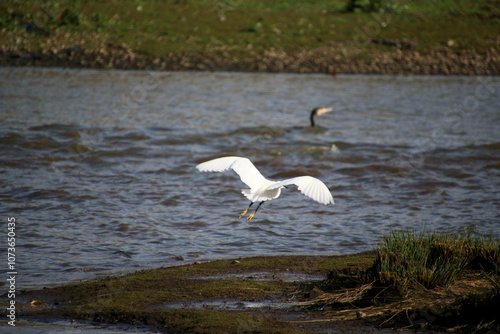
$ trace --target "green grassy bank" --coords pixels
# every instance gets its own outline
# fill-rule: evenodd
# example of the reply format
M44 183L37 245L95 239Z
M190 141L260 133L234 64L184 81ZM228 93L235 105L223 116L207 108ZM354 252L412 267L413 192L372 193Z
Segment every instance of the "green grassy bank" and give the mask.
M0 3L1 52L0 65L57 65L79 67L220 70L307 72L484 74L500 74L500 1L459 1L403 0L269 1L213 0L116 1L110 0L78 1L34 1L7 0Z
M500 240L467 233L457 235L438 233L422 234L395 232L385 237L375 251L347 256L279 256L244 258L201 263L143 271L119 277L109 277L98 280L33 291L21 291L16 297L18 319L45 321L67 319L81 319L110 324L123 323L149 326L153 329L170 333L230 333L247 332L270 333L309 333L333 331L364 332L368 329L425 330L433 332L486 333L499 332L498 311L500 304ZM7 295L1 297L2 305L6 305Z

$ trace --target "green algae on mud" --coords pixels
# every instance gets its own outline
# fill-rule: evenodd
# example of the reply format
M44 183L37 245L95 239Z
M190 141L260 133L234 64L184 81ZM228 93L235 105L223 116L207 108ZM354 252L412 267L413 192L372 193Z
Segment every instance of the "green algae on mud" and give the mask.
M19 316L37 319L81 319L107 323L123 323L147 325L169 332L213 333L253 331L284 333L302 332L300 328L305 324L295 325L289 319L314 319L322 315L308 310L295 310L287 306L315 284L301 278L297 281L283 279L284 275L293 273L303 275L306 279L312 275L325 277L333 270L364 271L374 262L374 252L354 255L342 256L282 256L241 258L237 260L224 260L151 270L146 270L119 277L109 277L95 281L72 284L35 291L23 291L18 298L20 303ZM215 306L210 302L216 300L223 307ZM42 302L34 306L29 303L35 300ZM233 303L234 307L228 307L225 301ZM231 275L239 274L239 279L233 279ZM256 279L257 273L266 273Z
M226 333L249 332L272 333L306 333L330 331L362 331L380 329L402 329L438 331L452 331L485 333L500 329L495 312L500 306L499 253L498 242L468 235L455 237L450 235L430 234L413 236L423 242L438 241L439 250L452 257L452 253L472 259L453 280L446 280L431 288L420 284L412 284L401 290L400 279L407 280L405 276L388 270L389 266L381 265L381 250L352 255L336 256L281 256L257 257L223 260L142 271L118 277L107 277L99 280L72 284L35 291L22 291L17 295L18 316L22 319L82 319L107 324L126 324L148 326L161 331L179 333ZM408 244L407 235L396 233L384 239L391 244ZM407 251L391 247L389 261L396 261L402 258ZM480 268L473 265L478 258L475 254L487 254L488 262L482 261ZM433 252L429 255L441 257L432 246Z

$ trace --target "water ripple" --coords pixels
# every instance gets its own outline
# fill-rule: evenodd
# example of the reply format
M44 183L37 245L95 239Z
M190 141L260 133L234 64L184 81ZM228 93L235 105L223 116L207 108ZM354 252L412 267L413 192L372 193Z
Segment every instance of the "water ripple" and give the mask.
M382 233L392 228L437 229L455 230L472 226L487 234L500 231L500 141L500 99L481 100L474 112L459 109L460 122L450 121L450 110L468 96L473 96L479 81L473 77L444 77L338 76L336 80L318 75L215 73L157 73L155 88L147 91L147 99L131 101L130 91L150 78L146 72L97 71L49 69L0 68L0 72L8 72L9 83L0 77L2 108L0 119L0 211L4 217L15 216L18 223L20 283L24 288L92 278L107 274L195 261L258 255L295 254L345 254L372 249ZM323 180L331 190L336 202L335 206L322 206L301 195L297 190L287 189L278 200L265 203L251 223L237 217L249 204L239 191L245 187L234 173L216 174L199 173L194 169L199 162L225 155L242 155L251 158L264 175L274 180L310 174ZM316 106L331 106L334 111L318 118L319 129L308 128L309 111ZM489 78L491 85L499 87L499 78Z

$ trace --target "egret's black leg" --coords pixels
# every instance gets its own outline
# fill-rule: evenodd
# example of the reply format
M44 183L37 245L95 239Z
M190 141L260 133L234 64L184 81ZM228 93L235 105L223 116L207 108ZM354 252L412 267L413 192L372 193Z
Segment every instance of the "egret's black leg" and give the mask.
M240 214L239 218L241 218L246 214L248 210L254 203L255 202L251 202L249 206Z
M250 214L247 218L247 222L248 222L253 218L257 211L264 202L265 201L261 201L255 210L254 213Z

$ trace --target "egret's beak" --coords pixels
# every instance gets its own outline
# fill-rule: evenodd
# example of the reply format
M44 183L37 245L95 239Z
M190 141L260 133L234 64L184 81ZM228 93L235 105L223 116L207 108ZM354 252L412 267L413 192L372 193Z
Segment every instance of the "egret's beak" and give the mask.
M322 108L318 110L316 114L318 115L318 116L331 111L334 109L331 108Z

